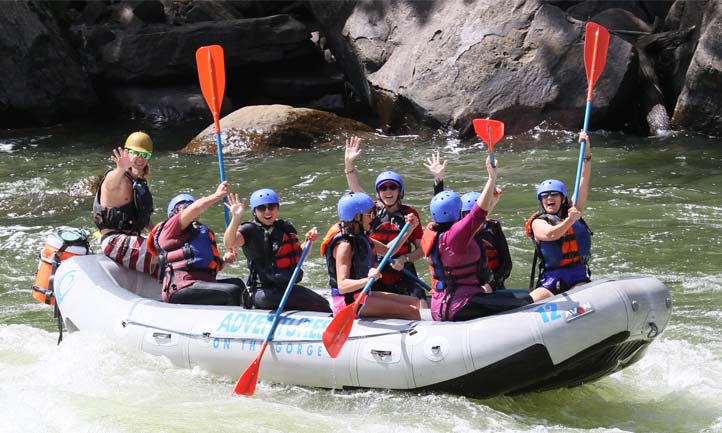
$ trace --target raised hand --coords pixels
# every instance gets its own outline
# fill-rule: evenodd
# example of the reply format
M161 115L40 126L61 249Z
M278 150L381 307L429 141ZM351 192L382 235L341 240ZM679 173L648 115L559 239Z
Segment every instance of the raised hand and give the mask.
M582 218L582 212L578 210L576 206L572 206L568 211L568 218L572 220L573 221L577 221Z
M355 160L361 153L360 144L361 139L356 136L352 136L354 137L347 138L346 142L345 155L345 161L352 164Z
M492 167L491 162L489 156L487 156L486 161L486 165L487 171L489 175L489 178L492 179L496 180L497 174L497 169L499 166L499 162L498 158L495 158L495 165L493 166Z
M447 160L444 160L441 164L439 153L438 151L435 151L430 158L425 159L428 162L423 165L431 172L435 179L440 180L444 180L444 172L447 164Z
M411 213L405 215L405 222L409 223L410 225L408 230L407 233L411 233L419 224L419 220L416 216L415 214Z
M217 200L221 200L222 199L229 195L230 191L227 181L222 181L218 186L214 194L214 196Z
M231 213L233 218L242 218L245 208L244 204L242 203L237 194L232 194L228 194L228 199L227 203L224 203Z
M118 169L122 171L126 171L133 166L132 158L128 150L124 148L119 147L113 150L113 154L110 159L115 163Z

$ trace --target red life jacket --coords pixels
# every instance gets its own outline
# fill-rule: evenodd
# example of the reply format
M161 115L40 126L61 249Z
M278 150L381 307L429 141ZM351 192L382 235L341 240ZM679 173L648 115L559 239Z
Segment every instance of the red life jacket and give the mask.
M405 215L413 211L407 206L401 204L398 211L394 212L390 212L381 204L377 204L376 215L372 223L371 232L368 237L384 244L388 244L396 238L405 224ZM382 270L381 284L385 285L392 285L398 282L403 276L403 272L394 270L389 266ZM396 258L412 252L414 247L414 243L409 240L401 245L392 257ZM411 262L405 267L415 273L415 269Z

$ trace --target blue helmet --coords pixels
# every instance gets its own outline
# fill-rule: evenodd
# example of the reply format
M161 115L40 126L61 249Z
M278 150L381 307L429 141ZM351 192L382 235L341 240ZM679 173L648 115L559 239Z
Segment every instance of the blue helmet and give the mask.
M192 203L197 200L191 195L186 193L181 193L172 198L169 203L167 209L167 214L169 218L172 216L174 210L177 205L183 202L188 202Z
M559 192L566 198L568 194L564 183L558 180L552 179L547 179L539 184L536 189L537 193L537 200L541 200L541 194L545 192Z
M468 212L472 210L473 205L478 199L481 194L480 192L469 192L461 196L462 203L461 212Z
M356 215L367 211L375 206L373 201L367 194L358 192L348 192L341 197L338 202L338 216L340 220L348 222L353 221Z
M455 222L460 218L460 214L462 207L462 201L458 194L453 191L445 190L435 195L430 203L430 210L434 223L442 223Z
M250 207L252 214L256 207L263 205L272 204L280 204L279 198L275 191L271 189L261 189L252 193L250 199Z
M379 186L384 183L389 182L393 182L399 185L400 191L399 196L399 200L404 197L405 187L401 177L399 174L393 171L384 171L377 176L375 183L375 190L378 197L379 195Z

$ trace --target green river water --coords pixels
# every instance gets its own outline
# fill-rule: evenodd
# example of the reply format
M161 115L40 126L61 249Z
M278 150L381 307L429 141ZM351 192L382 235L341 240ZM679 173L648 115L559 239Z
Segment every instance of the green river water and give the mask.
M593 176L586 218L594 232L593 278L631 274L654 275L669 286L674 300L673 321L640 362L621 372L582 387L479 401L458 396L387 391L335 391L260 383L253 398L231 398L234 379L174 367L165 359L119 348L110 340L82 333L68 335L59 347L51 308L33 301L30 290L41 249L48 234L60 227L91 227L92 195L85 179L110 167L110 153L137 125L76 125L0 133L0 415L0 432L336 432L345 431L392 432L722 432L722 147L719 140L680 133L666 138L643 138L597 132L592 134ZM311 150L279 150L262 154L244 154L225 157L226 176L234 190L246 198L256 188L272 187L282 198L281 217L292 221L300 232L316 225L323 234L335 218L335 203L346 186L343 171L343 137L335 143ZM515 266L508 286L522 288L527 286L533 246L523 235L524 220L536 209L534 185L547 177L560 177L572 192L578 152L575 133L540 129L504 138L497 146L500 185L506 190L494 214L504 225ZM436 149L448 160L446 186L460 192L480 189L485 179L485 149L475 140L460 141L440 133L432 137L366 135L363 143L364 153L357 164L362 185L370 190L377 173L385 168L400 171L406 183L406 203L418 209L425 223L429 218L428 205L432 192L431 177L422 163ZM146 127L156 141L150 182L156 204L155 222L160 219L170 196L187 190L198 197L213 192L219 180L216 157L182 155L177 152L203 125L189 125L169 131ZM305 266L307 286L326 288L325 265L315 248ZM220 234L224 228L221 206L210 209L202 220ZM244 265L239 263L224 274L245 277Z

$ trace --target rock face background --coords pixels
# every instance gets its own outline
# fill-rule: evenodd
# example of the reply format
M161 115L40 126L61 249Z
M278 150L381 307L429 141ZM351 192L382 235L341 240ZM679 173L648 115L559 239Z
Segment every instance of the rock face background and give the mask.
M355 119L390 133L442 128L469 137L472 118L491 116L505 121L509 133L524 131L544 121L553 126L576 130L582 123L587 85L583 63L584 24L588 18L607 27L612 35L606 67L596 87L593 101L592 128L624 130L639 134L663 134L671 128L722 135L720 100L722 89L722 5L716 0L680 1L405 0L273 1L149 1L8 2L0 10L0 64L5 77L0 83L0 127L38 126L93 116L144 119L159 127L169 127L189 119L211 118L198 88L194 52L201 45L218 44L225 48L227 86L224 115L242 107L275 104L317 109ZM323 135L308 134L299 143L323 141ZM285 139L274 145L289 145Z

